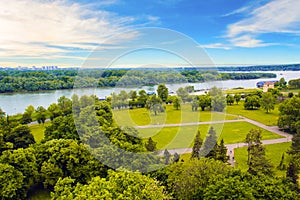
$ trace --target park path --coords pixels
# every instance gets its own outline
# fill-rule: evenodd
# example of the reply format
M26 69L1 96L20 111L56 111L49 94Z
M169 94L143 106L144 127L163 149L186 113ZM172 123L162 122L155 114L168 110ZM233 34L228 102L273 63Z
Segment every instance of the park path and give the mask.
M165 124L151 125L139 126L135 126L135 128L139 129L156 128L170 127L187 126L203 125L208 124L216 124L227 123L231 123L244 121L246 120L241 119L237 119L235 120L225 120L215 121L199 122L182 123L176 124Z
M210 122L196 122L192 123L174 124L153 125L145 126L139 126L135 128L149 128L162 127L183 126L199 125L204 124L229 123L232 122L238 122L245 121L263 129L284 137L284 138L266 140L262 140L262 144L266 145L271 144L276 144L280 143L291 142L293 137L293 136L280 130L278 126L268 126L254 120L238 115L230 114L232 116L236 116L238 120L226 120ZM228 161L233 168L235 163L234 154L234 149L248 146L247 143L235 143L233 144L226 144L227 150L227 155L229 156L229 160ZM183 154L190 153L192 152L192 148L183 148L179 149L172 149L168 150L170 154L176 154L174 153ZM158 153L163 156L163 151L162 151Z
M34 121L32 122L26 125L28 125L28 126L40 124L36 121ZM50 121L50 119L46 119L45 122L45 123Z

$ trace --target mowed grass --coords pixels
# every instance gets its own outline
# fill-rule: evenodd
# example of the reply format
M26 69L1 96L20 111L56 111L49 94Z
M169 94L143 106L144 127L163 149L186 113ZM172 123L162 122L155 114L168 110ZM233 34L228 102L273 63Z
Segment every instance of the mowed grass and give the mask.
M223 92L226 94L240 94L255 93L257 91L262 91L261 89L255 88L248 88L246 89L232 89L224 90Z
M278 105L275 106L275 109L267 113L262 108L258 110L245 110L244 107L244 103L242 100L238 105L236 104L229 106L226 107L226 112L227 114L231 114L240 115L259 122L269 126L276 126L279 116Z
M285 152L290 149L291 143L292 142L287 142L285 143L275 144L265 145L266 151L266 155L267 159L269 159L271 164L274 166L276 174L280 176L284 176L286 172L278 170L277 167L280 163L282 154ZM248 168L247 163L248 152L247 154L247 147L241 147L243 148L238 148L234 150L234 157L236 161L235 166L235 168L240 169L245 172ZM287 166L288 160L288 155L285 153L285 163Z
M244 142L247 134L251 129L258 129L258 127L249 123L245 122L235 122L233 123L229 123L209 125L190 126L174 127L152 128L142 129L138 129L140 134L139 136L146 139L147 138L152 137L153 140L157 142L157 149L171 149L184 148L191 147L193 143L194 138L198 130L200 131L202 139L204 139L211 125L215 129L219 140L224 139L225 144L230 144L235 143ZM282 138L283 137L263 129L262 130L262 139L265 140L271 139Z
M166 105L166 111L163 113L159 113L155 116L153 112L151 112L145 108L128 109L120 110L113 110L113 115L116 122L119 126L141 126L159 124L173 124L193 122L208 121L212 121L229 120L236 119L236 117L228 115L222 113L218 113L207 111L201 111L193 112L190 104L183 104L180 110L175 110L172 105Z
M47 122L43 124L38 124L30 125L29 127L31 131L31 133L34 137L35 140L38 144L44 137L44 132L46 128L46 127L50 125L50 122Z

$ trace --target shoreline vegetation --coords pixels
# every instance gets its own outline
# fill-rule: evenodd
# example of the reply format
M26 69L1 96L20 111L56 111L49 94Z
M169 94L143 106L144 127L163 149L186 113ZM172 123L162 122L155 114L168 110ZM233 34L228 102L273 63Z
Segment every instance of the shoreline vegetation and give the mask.
M36 71L0 70L0 93L5 93L10 94L28 92L41 92L76 88L80 89L87 88L128 87L157 85L161 83L169 84L184 83L198 83L210 81L229 80L245 80L265 78L276 78L276 74L272 73L262 73L252 72L242 73L228 72L224 73L222 72L190 69L181 70L179 69L174 69L173 71L157 70L152 71L148 69L139 70L131 69L133 70L125 69L101 70L83 70L79 71L73 69L67 70L42 71Z

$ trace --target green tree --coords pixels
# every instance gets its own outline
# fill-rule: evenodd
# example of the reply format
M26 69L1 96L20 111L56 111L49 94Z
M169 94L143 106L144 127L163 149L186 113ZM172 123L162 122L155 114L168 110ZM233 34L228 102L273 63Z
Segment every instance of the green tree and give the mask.
M285 153L282 153L282 154L281 158L280 163L277 167L277 169L282 170L286 170L285 159Z
M173 163L175 163L179 161L180 159L180 155L179 154L175 152L174 156L173 157Z
M25 112L29 114L31 117L32 115L35 111L35 109L33 105L29 105L25 110Z
M223 94L222 90L221 89L214 86L210 91L211 103L212 110L215 111L221 112L225 109L226 105L226 98Z
M167 149L165 149L164 152L164 162L167 166L168 165L170 161L171 155Z
M239 103L241 99L241 95L239 94L235 94L234 96L234 100L235 100L237 104Z
M8 164L6 164L0 163L0 175L1 173L0 180L0 193L1 199L5 200L16 199L25 199L26 197L26 190L23 189L23 181L25 177L24 177L22 173L17 170L12 166Z
M150 136L146 144L145 145L145 146L147 150L148 151L152 152L156 150L157 149L156 146L157 142L153 141L151 137Z
M32 122L32 118L30 113L25 112L22 114L21 123L22 124L27 124Z
M181 87L176 91L177 96L181 98L184 104L186 102L189 96L189 94L187 90L185 88Z
M39 106L39 108L38 106L35 112L38 114L36 114L36 118L39 124L44 123L45 123L47 112L47 111L43 106Z
M188 162L183 162L185 163L179 162L174 164L168 167L167 176L168 174L167 183L170 192L174 194L174 199L203 199L204 191L212 184L218 182L220 176L228 173L231 169L231 167L224 163L220 161L216 161L212 159L203 158L199 159L193 159Z
M177 110L179 110L179 109L181 106L181 99L176 96L175 95L173 103L173 107Z
M30 144L34 144L35 142L34 138L30 131L29 127L26 125L18 125L10 130L9 132L4 135L4 138L6 142L9 142L13 144L14 149L21 148L27 148Z
M162 100L158 97L156 95L152 95L147 101L146 103L146 107L151 111L153 111L156 116L158 114L156 113L163 112L164 112L164 109L162 105Z
M290 133L294 133L294 135L297 131L297 129L300 129L300 98L298 97L294 97L290 99L286 99L284 102L280 104L279 109L279 114L278 125L280 128L288 130Z
M85 185L75 184L75 180L70 178L60 179L57 183L52 194L52 199L72 199L76 200L87 199L143 199L158 200L169 199L169 197L164 190L164 187L159 185L159 183L147 176L145 176L137 172L129 172L119 171L117 172L110 170L107 179L95 177Z
M137 93L139 93L138 100L138 102L141 107L145 107L148 97L146 91L145 90L141 90Z
M273 171L272 166L266 158L265 153L265 149L262 144L261 141L261 130L257 129L258 130L253 129L247 134L246 138L246 142L248 146L248 165L249 167L248 172L254 175L264 174L265 175L271 176L273 175Z
M233 104L235 99L234 100L234 96L228 94L226 97L227 106L228 105L232 105Z
M299 169L299 164L297 163L296 162L295 156L293 156L288 166L286 176L288 178L296 185L298 185L298 181L299 177L298 175Z
M0 118L4 118L6 114L0 107Z
M192 150L191 159L195 158L199 159L201 155L200 154L201 147L203 142L201 138L200 131L198 130L196 135L194 139L194 142Z
M55 103L53 103L47 108L49 109L47 109L50 114L50 119L52 120L56 118L57 117L62 115L62 111L59 106Z
M287 87L287 83L283 77L279 80L279 87L283 89L286 89Z
M197 98L193 98L192 105L192 111L198 111L199 103L199 102Z
M168 88L164 85L166 84L159 84L158 88L157 89L158 98L159 96L160 98L163 102L166 102L168 98Z
M211 107L211 99L209 95L201 95L197 97L199 98L198 102L199 100L199 106L200 106L202 111L203 111L206 109L204 108Z
M206 136L201 153L200 152L201 156L206 156L204 157L212 158L216 159L217 157L218 146L217 142L217 138L216 133L213 127L211 126L207 135Z
M270 110L274 110L275 106L276 100L272 94L273 93L267 92L265 93L263 93L262 96L261 101L260 103L262 108L263 108L268 114Z
M21 148L16 150L3 152L3 153L0 158L0 163L3 163L8 164L14 167L14 169L19 171L20 172L24 175L23 186L23 187L26 191L36 184L39 178L38 167L36 160L35 154L35 150L34 149L29 147L25 149Z
M221 139L220 143L217 147L218 150L217 151L216 160L219 160L225 163L227 163L227 162L229 158L229 156L227 156L227 148L224 143L224 141L225 140Z
M261 105L260 104L260 97L256 95L250 95L248 96L247 96L244 103L244 107L246 110L250 110L259 109Z
M129 96L131 99L131 100L135 101L135 100L137 97L137 92L134 90L133 90L129 92Z

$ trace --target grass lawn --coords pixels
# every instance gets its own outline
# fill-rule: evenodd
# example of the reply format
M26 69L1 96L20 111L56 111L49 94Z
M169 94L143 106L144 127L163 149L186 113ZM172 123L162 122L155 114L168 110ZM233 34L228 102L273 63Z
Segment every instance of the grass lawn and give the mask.
M35 141L38 143L44 138L44 132L46 128L46 127L50 125L50 122L46 122L45 124L40 124L30 125L29 127L33 136L34 136Z
M140 133L140 137L145 138L152 137L153 140L157 142L157 148L160 149L165 149L165 148L169 149L184 148L191 147L195 136L199 129L203 140L205 135L208 131L210 125L201 125L199 126L192 126L174 127L154 128L142 129L138 129L139 133ZM221 124L217 124L213 125L213 126L217 133L219 140L223 138L226 144L230 144L234 143L243 142L248 132L253 128L259 128L247 122L236 122L234 123L229 123ZM275 134L268 131L262 129L262 140L281 138L281 136Z
M151 112L145 108L130 109L118 110L113 110L114 119L118 125L123 126L140 126L154 124L173 124L204 121L215 121L222 120L227 119L225 120L235 119L236 117L223 114L219 113L216 113L208 111L204 111L192 112L190 104L183 104L180 110L175 110L172 105L166 105L166 113L160 113L156 116Z
M223 92L226 94L240 94L253 93L257 91L261 91L261 89L255 88L248 88L246 89L232 89L224 90Z
M234 104L235 105L227 106L226 108L226 112L227 114L231 114L240 115L248 118L262 123L269 126L273 126L277 125L278 118L279 116L278 105L275 106L275 109L267 113L262 109L256 110L245 110L244 107L244 103L242 100L238 105Z
M288 143L273 144L269 145L265 145L266 149L266 155L267 157L270 161L272 165L276 168L279 164L281 160L282 153L287 151L290 147L291 146L291 142L286 142ZM242 147L244 148L239 148L235 149L234 154L234 155L236 162L235 167L244 171L245 171L248 169L247 162L247 147ZM285 171L281 171L277 169L275 169L276 175L283 176L284 176L286 172ZM285 155L285 161L289 160L288 159L288 155L286 153Z

